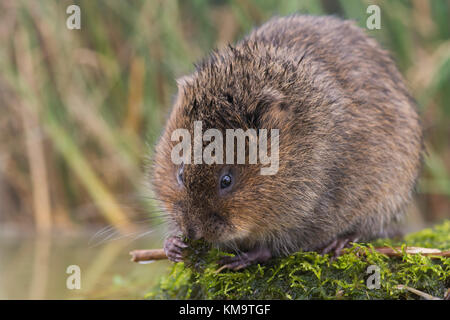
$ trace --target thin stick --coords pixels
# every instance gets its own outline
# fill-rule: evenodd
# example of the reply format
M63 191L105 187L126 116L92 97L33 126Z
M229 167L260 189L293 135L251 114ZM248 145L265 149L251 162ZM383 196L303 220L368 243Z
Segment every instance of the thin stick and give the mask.
M431 258L441 256L446 257L450 257L450 250L446 251L442 251L438 249L427 248L415 247L405 247L405 252L408 254L421 254L425 256L429 256ZM402 248L400 247L396 247L392 248L388 247L375 247L377 248L373 248L378 252L388 256L389 257L396 257L401 256L403 255Z
M136 262L146 261L167 259L167 257L164 251L164 249L151 249L149 250L134 250L130 252L131 257L131 261Z
M144 250L135 250L130 252L131 257L132 255L131 261L135 262L139 262L153 260L159 260L168 259L163 249L152 249L148 250L142 249ZM446 251L442 251L437 249L426 248L416 247L406 247L405 249L406 253L411 254L421 254L425 256L429 256L431 258L442 256L445 257L450 257L450 250ZM398 247L390 248L392 247L376 247L375 250L389 257L397 257L403 255L402 248Z
M419 296L420 296L426 300L442 300L441 298L435 297L426 293L421 291L414 288L403 285L397 285L397 289L410 291L411 292Z

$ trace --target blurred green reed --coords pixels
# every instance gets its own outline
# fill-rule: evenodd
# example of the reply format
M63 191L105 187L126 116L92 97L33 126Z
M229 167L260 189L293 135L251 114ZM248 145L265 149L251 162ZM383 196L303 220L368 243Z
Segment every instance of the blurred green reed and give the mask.
M445 0L395 0L391 1L327 0L258 1L254 0L220 0L80 1L13 1L1 0L0 8L0 221L36 226L39 231L54 227L74 228L99 223L108 223L122 230L131 228L138 213L151 214L155 209L151 196L147 196L143 172L147 158L160 132L175 92L174 79L193 70L193 63L214 47L221 47L232 42L272 16L296 13L332 14L356 20L360 26L365 27L367 6L374 3L381 7L381 30L367 31L391 51L418 102L426 131L428 155L424 172L419 185L421 210L430 220L449 216L450 208L450 2ZM81 30L67 30L66 25L66 7L74 3L81 7Z

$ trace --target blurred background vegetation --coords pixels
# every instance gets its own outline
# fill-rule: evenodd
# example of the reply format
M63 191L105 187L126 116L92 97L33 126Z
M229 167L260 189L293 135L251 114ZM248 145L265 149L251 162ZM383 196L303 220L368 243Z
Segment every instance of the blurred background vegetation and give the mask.
M175 93L175 78L192 71L194 63L212 49L231 43L274 15L283 15L295 13L332 14L356 20L365 29L368 4L378 4L381 9L381 30L367 31L392 53L418 103L425 129L428 154L418 189L417 205L413 217L428 224L450 216L450 0L397 0L391 1L329 0L264 0L185 0L113 1L1 0L0 5L0 225L2 230L13 228L36 230L77 230L100 225L111 225L121 230L132 228L138 217L155 210L145 188L143 174L145 163L159 134ZM66 7L75 3L81 7L81 30L67 30L66 25Z

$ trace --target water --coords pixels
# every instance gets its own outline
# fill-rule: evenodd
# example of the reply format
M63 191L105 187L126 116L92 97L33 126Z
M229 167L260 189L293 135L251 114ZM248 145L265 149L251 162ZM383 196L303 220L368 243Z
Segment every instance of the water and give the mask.
M98 245L89 244L93 234L50 235L38 237L0 234L0 299L142 299L146 293L150 291L162 275L166 273L170 264L168 261L159 261L149 264L139 264L131 262L128 252L134 249L156 248L162 246L161 236L146 237L138 240L123 239L107 241ZM70 265L79 266L81 289L69 290L66 283L70 275L65 272Z

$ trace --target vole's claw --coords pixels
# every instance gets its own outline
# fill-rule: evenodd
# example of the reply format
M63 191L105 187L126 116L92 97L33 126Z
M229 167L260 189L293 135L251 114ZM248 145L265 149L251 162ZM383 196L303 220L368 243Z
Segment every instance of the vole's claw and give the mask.
M164 243L164 250L169 260L175 262L179 262L183 261L183 250L189 246L183 242L180 238L175 236L171 236L166 239Z
M226 256L222 258L217 263L221 266L220 270L225 269L237 270L242 269L252 264L251 260L246 252L242 254L231 257L232 256Z
M223 266L224 269L228 269L236 271L244 268L247 267L252 264L249 260L245 259L239 259L235 261L230 263Z
M323 255L331 253L330 254L332 255L332 259L334 259L342 255L342 250L351 246L352 243L357 242L359 238L358 237L353 235L354 236L349 236L338 238L334 240L329 244L323 248L319 250L319 253Z
M253 264L258 263L263 263L270 259L273 256L268 248L262 247L264 248L258 248L251 251L234 256L233 257L229 256L222 257L218 262L221 266L220 270L225 269L230 269L236 271L247 267Z
M218 264L221 265L221 269L225 269L238 270L246 267L250 265L252 263L251 262L246 253L241 254L232 257L230 256L226 256L222 258L218 261Z
M229 264L230 263L235 260L236 256L225 256L221 257L219 261L217 263L222 266L225 265Z
M320 250L320 253L323 255L330 253L336 246L338 240L336 239L334 240L329 244Z
M182 249L184 249L188 247L189 246L180 239L181 238L175 237L174 236L173 244L179 248Z

